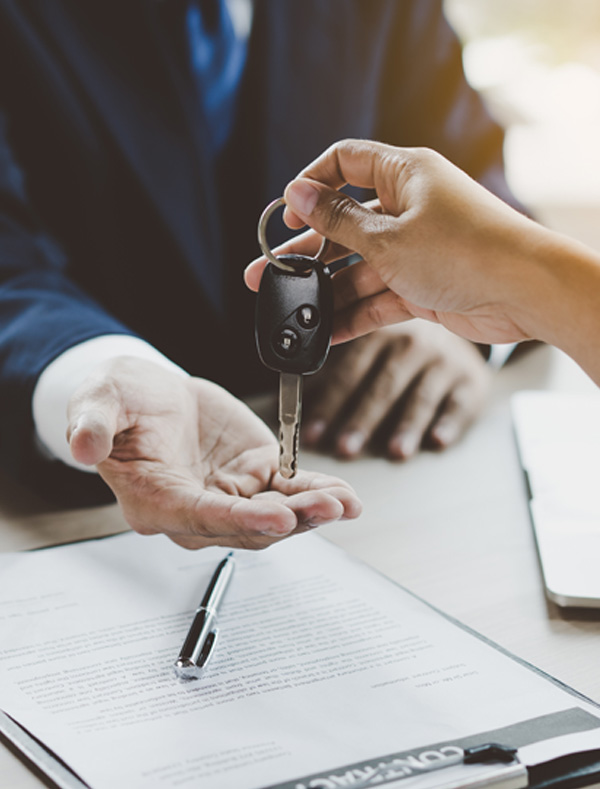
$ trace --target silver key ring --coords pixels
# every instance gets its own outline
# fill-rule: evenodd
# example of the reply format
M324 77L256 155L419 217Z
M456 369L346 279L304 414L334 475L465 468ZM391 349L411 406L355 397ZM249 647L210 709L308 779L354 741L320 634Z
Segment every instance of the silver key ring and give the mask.
M258 226L258 239L260 247L265 257L275 266L285 271L291 272L295 272L298 268L277 258L270 249L266 236L266 229L268 222L275 210L286 205L284 198L278 198L269 204L263 212L260 218ZM317 253L314 257L315 260L319 260L326 250L329 244L329 240L323 236L323 240Z

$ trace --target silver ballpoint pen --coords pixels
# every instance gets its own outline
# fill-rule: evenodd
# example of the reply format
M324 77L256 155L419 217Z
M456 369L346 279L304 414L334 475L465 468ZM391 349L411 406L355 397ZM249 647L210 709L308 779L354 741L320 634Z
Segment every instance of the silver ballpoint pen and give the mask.
M200 679L203 673L214 648L218 632L217 621L217 616L219 608L235 567L235 561L232 550L227 555L218 565L211 579L201 602L195 613L193 621L174 666L175 672L180 679Z

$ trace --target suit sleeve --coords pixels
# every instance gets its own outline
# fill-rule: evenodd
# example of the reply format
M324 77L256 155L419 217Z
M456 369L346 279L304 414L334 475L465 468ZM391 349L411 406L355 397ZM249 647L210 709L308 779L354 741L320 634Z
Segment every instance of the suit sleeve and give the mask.
M518 210L525 211L508 186L504 173L503 150L504 131L491 117L480 95L467 84L462 63L462 46L444 16L442 0L420 0L412 3L393 3L393 21L389 28L383 72L383 86L380 96L379 132L381 140L395 145L429 147L438 151Z
M107 500L108 490L102 482L86 474L68 469L58 462L44 461L35 444L32 411L32 394L39 375L50 362L68 348L78 343L103 334L131 334L126 327L107 313L68 278L69 261L57 243L45 233L27 199L26 178L14 156L9 143L9 120L0 112L0 468L46 498L61 502L88 503Z

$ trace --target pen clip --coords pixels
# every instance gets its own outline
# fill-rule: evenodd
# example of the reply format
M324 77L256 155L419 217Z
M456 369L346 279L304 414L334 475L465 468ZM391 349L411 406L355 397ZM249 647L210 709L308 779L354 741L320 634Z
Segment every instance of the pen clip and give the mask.
M197 665L200 671L203 671L208 661L216 642L219 630L217 626L208 633L197 661Z

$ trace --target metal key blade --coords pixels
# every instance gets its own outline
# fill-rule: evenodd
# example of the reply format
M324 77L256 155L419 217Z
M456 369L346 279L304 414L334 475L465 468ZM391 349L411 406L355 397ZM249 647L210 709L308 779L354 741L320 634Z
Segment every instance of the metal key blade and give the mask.
M287 479L293 478L297 471L299 429L300 425L303 377L299 374L287 373L280 373L279 384L279 440L280 446L279 471L282 476Z

